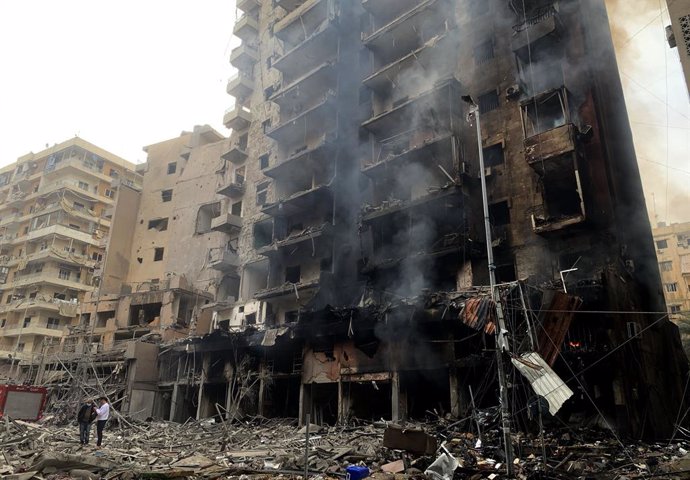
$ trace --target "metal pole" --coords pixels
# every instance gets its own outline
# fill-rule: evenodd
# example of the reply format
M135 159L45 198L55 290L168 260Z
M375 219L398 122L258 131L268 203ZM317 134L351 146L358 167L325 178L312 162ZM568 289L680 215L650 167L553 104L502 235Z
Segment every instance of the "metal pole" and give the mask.
M310 413L306 413L305 418L306 416L306 431L305 452L305 456L304 479L307 480L309 471L309 447L310 425Z
M476 124L481 186L482 194L487 256L488 264L491 295L496 305L497 326L496 331L496 357L500 396L500 408L502 423L502 429L506 461L506 471L509 476L513 474L513 451L511 437L511 423L508 400L507 381L503 358L503 350L509 350L504 334L505 330L505 324L500 296L496 285L494 260L486 183L479 107L470 99L470 115L474 116Z

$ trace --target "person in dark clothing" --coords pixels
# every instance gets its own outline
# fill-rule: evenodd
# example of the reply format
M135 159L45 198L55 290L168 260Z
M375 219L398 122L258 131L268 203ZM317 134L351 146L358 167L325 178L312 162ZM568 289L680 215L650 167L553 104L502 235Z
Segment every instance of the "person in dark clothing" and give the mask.
M89 441L89 437L90 429L91 424L96 417L96 413L93 408L92 404L88 402L84 402L80 407L77 416L77 421L79 426L80 438L80 445L87 445Z

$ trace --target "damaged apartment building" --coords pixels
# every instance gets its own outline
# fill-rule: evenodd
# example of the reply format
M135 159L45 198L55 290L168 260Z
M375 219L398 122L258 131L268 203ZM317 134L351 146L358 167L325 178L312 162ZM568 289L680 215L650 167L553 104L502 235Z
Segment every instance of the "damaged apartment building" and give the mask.
M598 410L624 433L652 436L670 431L680 400L685 364L674 327L667 320L653 245L604 5L600 0L573 1L447 0L237 0L239 15L233 31L243 42L229 54L237 73L226 86L236 103L224 115L224 125L232 130L224 161L221 211L236 215L226 237L237 245L239 282L236 301L216 301L209 334L183 342L160 359L173 386L169 419L241 413L306 418L329 424L353 417L399 419L467 412L471 385L482 405L496 404L492 346L495 322L488 285L476 132L467 95L477 103L481 121L496 275L501 287L511 341L516 350L529 339L576 393L559 414L575 420Z
M449 415L463 418L473 401L481 408L497 405L495 330L504 316L510 353L504 352L515 411L524 412L535 396L521 376L529 359L539 357L566 382L570 399L554 408L563 421L581 421L599 413L624 435L668 436L679 410L687 368L676 328L668 319L606 12L602 0L236 0L239 15L232 31L242 41L228 59L238 72L226 85L235 102L222 119L231 132L228 140L207 126L146 148L149 161L137 167L142 186L120 186L102 265L94 270L95 289L81 302L79 328L70 329L70 344L100 343L118 356L104 359L127 383L118 408L132 415L184 422L188 417L259 415L333 424L353 418L398 420ZM494 264L487 261L480 176L485 174ZM476 121L481 120L484 172L480 171ZM488 287L490 268L496 273L499 309ZM515 415L519 427L525 426L525 415Z

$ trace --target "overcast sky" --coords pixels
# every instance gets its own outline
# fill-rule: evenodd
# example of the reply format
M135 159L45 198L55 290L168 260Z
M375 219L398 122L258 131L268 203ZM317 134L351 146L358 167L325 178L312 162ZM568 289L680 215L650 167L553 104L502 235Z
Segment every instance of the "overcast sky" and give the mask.
M141 147L173 137L197 124L209 124L227 136L228 132L222 125L222 115L232 100L224 90L232 69L228 62L230 46L239 42L231 36L236 11L233 0L123 0L116 2L89 0L0 0L0 69L0 115L0 167L16 160L19 156L77 135L133 162L146 160ZM630 11L630 0L607 0L615 29L621 71L649 208L653 213L652 192L656 200L656 212L659 220L690 222L690 107L676 51L667 47L664 28L669 22L659 0L634 0L635 9Z
M222 125L223 112L232 100L224 90L232 69L228 61L235 11L233 0L124 0L116 1L80 0L0 0L0 69L0 137L2 141L0 165L11 163L22 155L68 139L75 134L134 163L147 159L142 146L174 137L198 124L209 124L227 136L228 132Z

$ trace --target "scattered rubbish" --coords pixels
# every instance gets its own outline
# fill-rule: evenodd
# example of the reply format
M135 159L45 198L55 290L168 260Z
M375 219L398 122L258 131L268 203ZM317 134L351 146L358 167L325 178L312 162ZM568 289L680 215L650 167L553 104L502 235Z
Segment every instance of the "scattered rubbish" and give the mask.
M442 453L429 467L424 473L433 480L451 480L456 469L458 468L459 464L458 460L454 457L444 448L442 448Z

